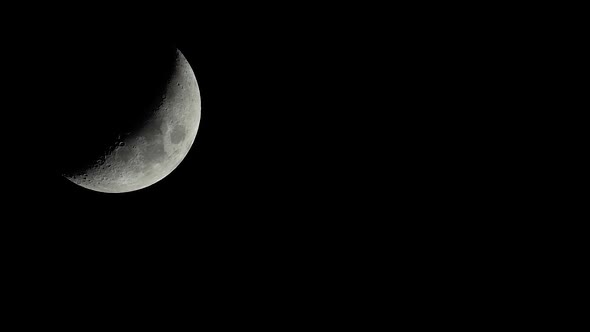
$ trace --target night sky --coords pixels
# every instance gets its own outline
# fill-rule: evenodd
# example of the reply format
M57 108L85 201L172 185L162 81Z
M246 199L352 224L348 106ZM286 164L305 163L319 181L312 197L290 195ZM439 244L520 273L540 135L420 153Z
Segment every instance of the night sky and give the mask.
M350 322L360 306L372 314L361 322L362 330L389 306L380 304L405 291L412 300L397 302L410 310L455 297L456 284L469 291L468 304L483 284L479 275L492 275L491 285L498 285L493 263L505 260L479 254L478 245L490 253L505 250L522 265L522 255L513 255L504 237L529 238L532 227L520 233L512 231L515 214L502 207L524 206L525 192L513 186L527 186L525 166L517 165L524 145L513 142L505 126L521 126L511 118L523 104L502 99L507 94L519 94L524 81L511 77L522 69L502 37L491 41L462 17L479 22L479 14L452 10L450 15L427 4L413 4L415 10L344 4L321 4L303 2L281 4L211 2L166 8L161 2L130 8L93 4L20 4L22 8L2 10L0 24L2 160L0 238L6 289L14 291L21 302L43 308L57 308L61 313L50 318L71 321L78 314L55 303L63 299L80 311L95 314L83 301L107 302L90 324L115 314L126 315L136 301L176 313L165 325L196 315L192 326L202 327L201 316L216 328L230 321L243 328L262 322L276 329L306 317L327 316L325 326ZM84 189L59 175L60 165L85 151L86 142L101 136L101 128L124 120L120 114L144 102L161 72L150 64L170 49L178 48L190 63L200 88L201 118L196 138L185 160L163 180L136 192L109 194ZM26 310L20 323L45 320ZM499 16L483 24L495 32ZM418 308L418 318L439 322ZM430 289L452 292L442 296ZM535 248L519 240L528 251ZM465 280L479 284L468 288Z

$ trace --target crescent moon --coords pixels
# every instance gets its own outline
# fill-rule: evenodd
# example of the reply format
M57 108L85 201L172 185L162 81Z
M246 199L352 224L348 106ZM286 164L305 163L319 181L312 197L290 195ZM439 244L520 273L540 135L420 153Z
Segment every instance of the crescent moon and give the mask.
M123 133L105 150L97 156L95 162L82 170L62 175L72 182L82 187L95 191L107 193L121 193L139 190L150 186L168 176L182 161L186 156L191 148L196 137L199 126L201 114L201 98L198 84L192 68L182 53L176 49L173 70L162 95L154 105L148 116L133 132Z

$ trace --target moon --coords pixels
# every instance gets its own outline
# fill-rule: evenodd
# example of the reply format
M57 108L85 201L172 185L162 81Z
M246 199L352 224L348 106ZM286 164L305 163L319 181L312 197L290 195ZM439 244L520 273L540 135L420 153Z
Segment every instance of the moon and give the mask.
M119 132L108 142L94 154L93 161L62 175L70 181L82 187L95 191L107 193L121 193L139 190L152 185L168 176L183 160L190 150L195 140L199 126L201 114L201 98L198 84L192 68L182 53L176 48L172 68L163 87L148 108L145 116L140 117L133 126Z

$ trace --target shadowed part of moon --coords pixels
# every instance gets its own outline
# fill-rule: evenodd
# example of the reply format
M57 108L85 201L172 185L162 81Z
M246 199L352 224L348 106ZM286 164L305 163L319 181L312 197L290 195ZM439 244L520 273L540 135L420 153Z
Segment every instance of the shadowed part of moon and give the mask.
M105 148L97 151L91 165L82 168L78 167L78 171L63 174L69 180L83 187L100 192L117 193L138 190L158 182L172 172L182 161L190 149L196 136L200 120L201 104L198 85L191 67L180 51L176 50L173 67L159 95L155 96L146 113L150 116L138 116L138 124L132 126L134 130L110 134L104 137L112 137L111 143L104 144Z
M145 134L146 132L148 138L152 139L157 136L162 134L163 129L162 128L163 120L161 119L155 119L152 121L150 121L145 125L144 130Z

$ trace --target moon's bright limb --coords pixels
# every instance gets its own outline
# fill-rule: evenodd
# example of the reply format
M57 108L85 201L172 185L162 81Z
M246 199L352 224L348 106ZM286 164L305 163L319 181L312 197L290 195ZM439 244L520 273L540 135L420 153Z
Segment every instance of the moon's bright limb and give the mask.
M199 125L201 112L201 101L199 89L194 73L189 63L180 51L176 50L174 70L163 94L149 118L141 124L136 132L128 133L122 133L121 137L99 156L94 165L85 170L63 175L74 183L91 190L109 193L118 193L134 191L147 187L161 180L172 172L178 166L188 153L195 139Z

